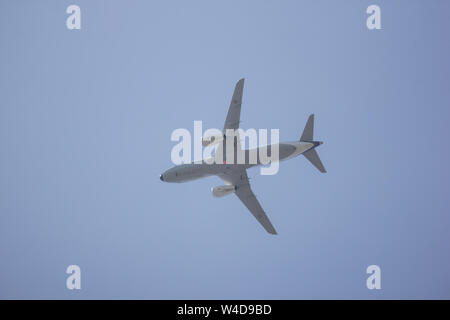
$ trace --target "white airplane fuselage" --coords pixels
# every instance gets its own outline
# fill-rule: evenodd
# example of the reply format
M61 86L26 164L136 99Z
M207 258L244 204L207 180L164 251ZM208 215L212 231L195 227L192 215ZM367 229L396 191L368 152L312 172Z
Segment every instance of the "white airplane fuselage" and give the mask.
M218 163L209 164L205 161L201 161L187 164L183 164L172 167L159 176L161 181L168 182L173 182L178 183L190 181L214 175L226 175L236 170L241 170L243 166L246 169L257 166L264 165L260 161L258 156L256 163L252 163L247 160L248 163L240 164L228 164L226 163L222 164ZM321 144L321 142L314 142L295 141L291 142L285 142L277 144L279 152L279 161L286 160L297 156ZM245 159L249 159L248 154L254 153L259 155L260 147L244 151L246 155ZM261 147L271 150L277 145L275 145Z

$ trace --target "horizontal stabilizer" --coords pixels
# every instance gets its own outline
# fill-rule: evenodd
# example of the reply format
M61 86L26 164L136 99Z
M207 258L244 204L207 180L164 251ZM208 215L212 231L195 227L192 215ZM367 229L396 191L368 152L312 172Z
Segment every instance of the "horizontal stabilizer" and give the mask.
M326 171L315 149L311 149L307 151L302 154L317 168L320 172L325 173Z

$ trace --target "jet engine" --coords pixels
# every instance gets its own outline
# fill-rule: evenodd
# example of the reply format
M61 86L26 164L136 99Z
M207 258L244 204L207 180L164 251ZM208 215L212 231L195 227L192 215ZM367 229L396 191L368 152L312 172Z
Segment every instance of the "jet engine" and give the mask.
M234 192L236 189L237 188L233 185L225 185L223 186L218 186L211 189L212 193L214 197L222 197L229 194Z
M202 137L202 143L203 147L205 147L209 145L213 145L218 143L222 141L223 141L223 135L218 134L220 135L215 135Z

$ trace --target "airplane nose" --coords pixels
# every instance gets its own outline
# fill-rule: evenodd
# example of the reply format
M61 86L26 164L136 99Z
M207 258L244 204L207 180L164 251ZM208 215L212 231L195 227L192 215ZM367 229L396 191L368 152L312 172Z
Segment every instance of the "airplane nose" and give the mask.
M160 176L160 180L163 181L164 181L164 178L162 173Z

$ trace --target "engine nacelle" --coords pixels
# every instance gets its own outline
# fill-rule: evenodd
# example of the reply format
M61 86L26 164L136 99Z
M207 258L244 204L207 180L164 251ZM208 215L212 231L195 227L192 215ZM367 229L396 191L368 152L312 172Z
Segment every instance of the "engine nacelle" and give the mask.
M223 135L211 135L213 136L208 136L202 137L202 143L203 147L205 147L209 145L213 145L219 143L223 141Z
M211 189L212 193L214 197L222 197L229 194L233 193L236 189L237 188L233 185L225 185L223 186L218 186Z

